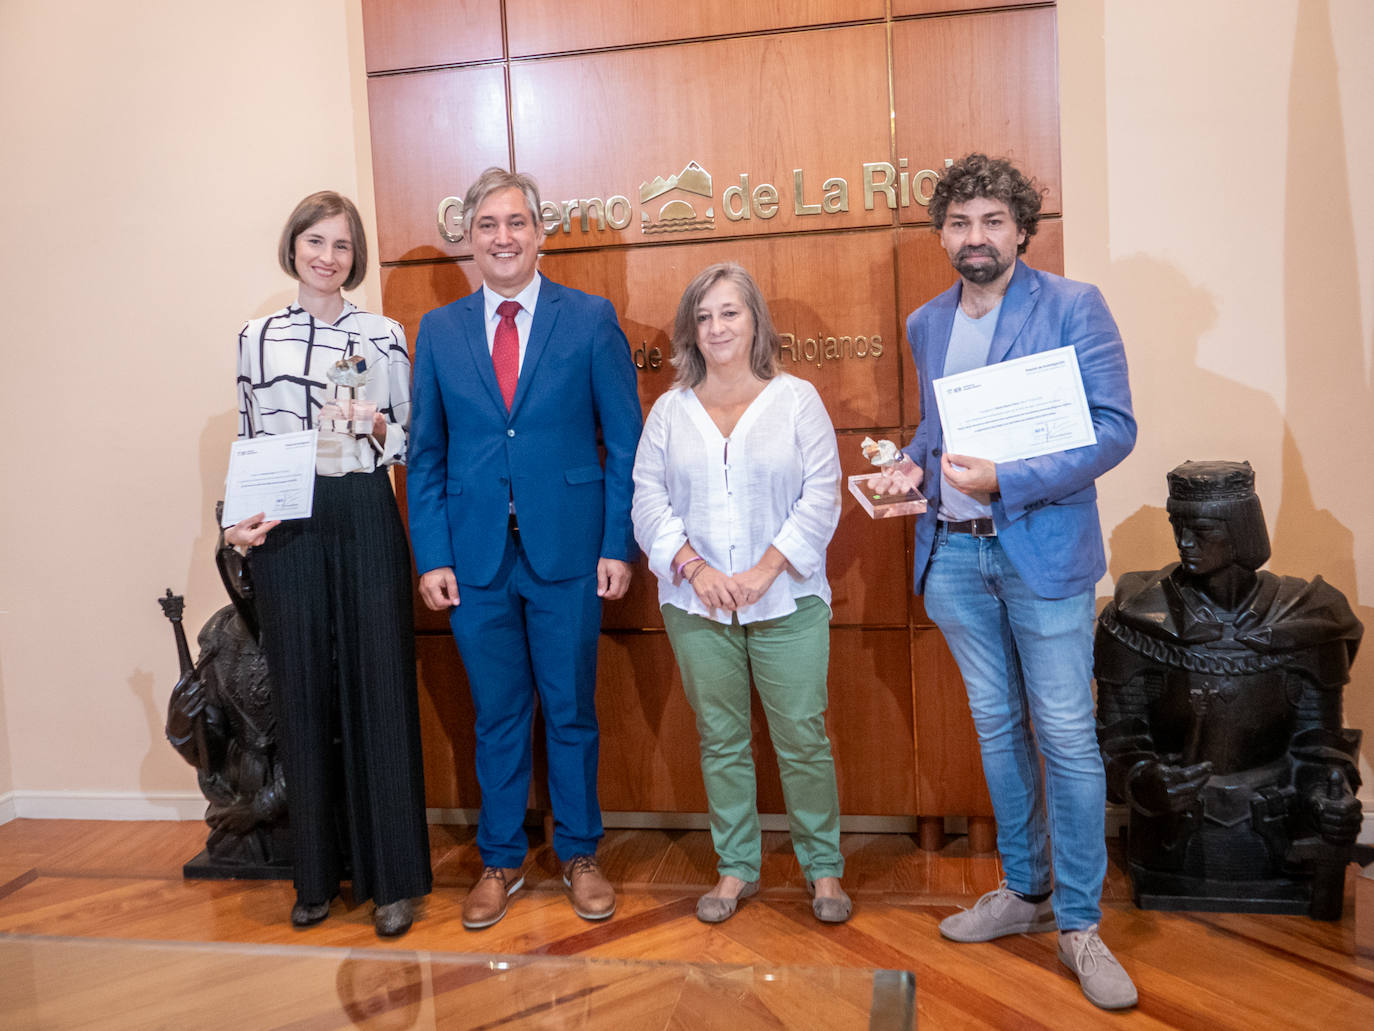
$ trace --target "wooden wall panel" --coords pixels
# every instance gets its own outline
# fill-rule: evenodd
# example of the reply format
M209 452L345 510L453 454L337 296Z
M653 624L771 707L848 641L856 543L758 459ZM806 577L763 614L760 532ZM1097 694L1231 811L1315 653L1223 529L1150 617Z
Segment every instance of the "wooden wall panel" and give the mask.
M698 738L694 716L683 692L680 674L666 632L648 633L602 634L598 655L597 709L601 735L599 793L603 810L704 812L708 808L700 771Z
M564 0L506 0L508 31L512 56L519 56L753 32L884 18L884 0L754 0L742 4L732 0L696 0L690 3L647 3L642 0L583 0L573 5Z
M412 345L423 313L469 293L479 282L465 245L440 236L439 203L463 192L482 169L495 163L534 173L554 210L542 268L557 281L608 297L616 307L637 364L645 411L672 381L668 335L681 290L699 269L718 260L739 260L759 279L787 346L782 367L815 383L836 425L845 474L867 470L857 444L868 433L907 443L919 417L917 387L904 336L904 317L955 279L918 199L946 159L976 149L1010 157L1047 188L1046 213L1061 212L1054 6L1013 0L706 0L677 6L624 0L363 0L384 311L404 324ZM844 812L853 815L990 815L959 672L910 585L912 520L871 521L846 493L827 561L833 593L830 721ZM702 812L705 808L694 724L658 612L656 582L641 560L628 597L604 608L598 700L602 724L601 800L608 811ZM444 616L416 607L428 804L443 808L475 808L471 697ZM755 746L761 811L783 810L774 757L756 701ZM1062 223L1044 222L1027 260L1053 272L1062 269ZM891 205L880 190L865 209L865 177L882 178L889 164L898 196ZM842 178L848 189L848 209L811 213L827 189L834 209ZM691 203L692 216L673 223L662 210L674 200ZM777 212L764 218L769 198L753 193L763 183L776 190ZM599 226L605 202L618 195L616 217ZM531 804L547 805L547 792L536 783Z
M452 636L419 635L416 640L422 741L427 805L432 808L477 808L480 804L480 792L475 775L473 722L474 714L467 679Z
M911 630L911 645L916 749L917 795L915 811L924 816L953 815L992 816L992 810L983 775L979 748L959 670L940 633L934 628Z
M386 315L402 324L410 350L413 356L420 320L429 311L468 295L481 286L481 278L472 260L454 262L430 263L384 267L381 271L383 305Z
M477 175L490 165L510 166L504 69L495 65L369 78L368 87L380 262L441 258L470 252L466 245L448 242L439 234L437 222L440 201L454 193L460 197Z
M952 13L1000 7L1029 6L1025 0L891 0L892 16L896 18L913 15L923 15L941 13Z
M363 0L362 9L366 68L369 73L451 64L504 59L501 31L501 0L408 0L404 4L389 0Z
M891 342L897 332L891 233L831 233L782 239L752 239L660 247L601 250L590 254L550 252L540 266L555 280L611 299L633 350L651 357L657 348L660 367L640 369L641 396L646 409L672 383L670 332L682 292L699 270L726 259L746 266L761 287L778 331L785 336L781 368L815 383L837 428L894 425L899 415L897 371L901 361ZM826 360L827 337L835 337L831 350L847 356Z
M978 150L1015 159L1017 166L1049 189L1044 211L1061 212L1058 99L1055 16L1053 7L898 22L893 27L893 57L897 153L911 159L910 170L943 168L943 160ZM926 208L914 204L901 210L903 222L928 221ZM936 163L914 164L924 154L934 154Z
M516 63L510 69L516 164L538 178L546 201L624 195L636 210L625 231L592 228L550 237L549 248L760 234L890 224L893 214L880 205L865 212L860 181L863 162L888 160L890 135L887 98L886 39L883 25L866 25ZM776 188L780 198L775 216L727 219L726 189L740 184L747 175L750 194L766 183ZM691 203L699 219L711 208L715 228L665 234L641 231L641 214L657 219L664 204L680 200ZM711 199L672 191L641 205L640 185L679 174L693 160L711 176ZM795 169L805 172L803 203L820 203L824 179L845 178L850 188L848 213L797 215L793 196Z
M809 380L821 391L833 422L840 428L896 425L900 415L899 378L901 329L897 321L891 233L832 233L778 240L742 240L661 247L546 254L541 260L541 272L560 283L603 296L613 303L637 364L644 411L672 384L670 332L681 293L696 273L714 262L732 260L743 264L761 285L778 331L785 335L782 369ZM476 290L481 281L471 261L396 266L382 270L385 312L402 323L412 347L422 314Z
M842 814L908 816L919 812L915 785L916 755L911 729L914 717L906 630L834 629L831 636L829 729L836 762Z
M707 804L700 773L699 738L668 638L664 633L603 634L600 647L597 701L601 732L600 801L606 811L706 812ZM833 629L831 635L829 730L840 788L841 810L846 815L911 815L916 809L912 700L905 628L889 630ZM777 765L758 696L753 697L753 742L760 812L785 812Z

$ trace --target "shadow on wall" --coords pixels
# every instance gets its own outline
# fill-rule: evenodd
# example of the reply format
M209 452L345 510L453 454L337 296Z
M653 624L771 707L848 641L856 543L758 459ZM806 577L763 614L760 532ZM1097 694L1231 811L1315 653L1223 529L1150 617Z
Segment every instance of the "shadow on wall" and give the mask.
M185 630L195 658L196 638L205 620L228 601L214 562L218 531L214 516L215 503L222 499L230 446L239 431L234 378L231 372L217 392L230 403L224 410L209 416L201 430L198 444L200 479L198 496L202 527L193 542L183 576L178 580L168 569L165 585L186 598ZM134 695L142 702L148 724L149 751L141 765L140 787L151 796L166 788L168 769L182 766L165 739L166 703L176 679L153 684L152 674L138 667L126 678ZM149 639L160 642L158 656L167 660L176 657L172 629L152 596L133 603L146 606L145 616L156 628ZM288 286L263 298L251 314L255 317L279 310L295 298L296 291ZM235 348L238 325L228 325L216 338L231 355L227 368L236 369ZM264 248L264 261L272 259L271 241Z
M1191 282L1174 266L1151 258L1136 257L1113 263L1104 289L1123 328L1132 377L1132 395L1140 431L1136 449L1126 461L1149 471L1141 479L1158 484L1145 505L1110 531L1110 573L1116 581L1127 571L1159 569L1178 558L1164 508L1167 471L1187 460L1248 460L1257 468L1257 489L1262 500L1277 483L1284 427L1278 406L1270 394L1198 366L1199 341L1216 324L1217 310L1211 294ZM1181 450L1177 441L1197 435L1207 443ZM1265 511L1271 520L1278 499L1270 497Z
M1352 222L1347 147L1328 0L1302 0L1295 29L1288 116L1289 135L1284 216L1285 256L1286 433L1283 444L1283 494L1278 512L1271 569L1309 578L1318 573L1346 594L1367 629L1374 625L1374 607L1358 605L1356 538L1337 513L1374 512L1374 483L1367 474L1367 446L1374 433L1374 393L1370 388L1361 333L1357 247ZM1374 659L1367 653L1355 662L1345 696L1347 725L1365 729L1361 764L1368 779L1374 766ZM1334 502L1337 512L1322 506ZM1361 792L1370 798L1371 784Z
M1128 461L1143 465L1158 477L1158 503L1144 505L1111 531L1111 574L1160 568L1177 557L1162 501L1167 497L1164 473L1185 459L1248 459L1256 468L1256 487L1272 530L1271 571L1310 579L1319 575L1343 592L1366 627L1374 627L1374 607L1360 605L1355 534L1339 514L1374 512L1374 481L1365 474L1367 441L1374 437L1374 397L1365 368L1358 293L1358 269L1336 62L1327 0L1305 0L1299 7L1290 90L1287 190L1284 214L1284 325L1286 391L1282 411L1269 395L1197 366L1197 341L1216 324L1214 300L1168 264L1141 256L1113 263L1103 288L1124 328L1168 325L1155 338L1126 329L1141 441ZM1374 763L1374 659L1366 654L1355 662L1345 695L1346 725L1366 729L1361 765L1368 780ZM1195 454L1176 451L1177 441L1189 439L1192 425L1206 442Z

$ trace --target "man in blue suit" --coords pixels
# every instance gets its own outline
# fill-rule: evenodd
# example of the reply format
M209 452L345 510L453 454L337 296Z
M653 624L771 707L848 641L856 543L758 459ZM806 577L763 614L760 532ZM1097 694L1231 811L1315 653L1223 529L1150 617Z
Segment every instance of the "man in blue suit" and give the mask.
M423 316L417 340L407 490L410 526L423 600L433 610L446 610L470 683L475 712L476 768L482 796L477 842L486 869L463 903L463 923L471 930L492 925L505 914L508 896L520 887L527 846L523 825L531 774L531 729L536 692L545 721L555 843L574 910L588 920L605 919L615 911L615 893L594 858L603 829L597 793L598 729L594 700L601 599L620 599L628 588L635 551L630 523L631 471L643 419L629 346L609 301L546 280L536 271L543 234L537 185L529 176L491 167L478 178L465 196L462 225L484 283L481 290Z
M896 490L923 485L930 505L915 527L915 583L928 613L943 633L964 678L995 814L1006 882L967 910L943 920L939 930L951 940L970 942L1059 927L1059 957L1077 974L1086 997L1106 1009L1134 1005L1136 988L1098 936L1101 890L1106 868L1105 776L1096 741L1091 681L1096 582L1107 572L1093 481L1128 455L1136 437L1122 340L1098 289L1033 269L1018 260L1037 227L1042 196L1036 186L1009 163L973 153L945 170L928 209L960 281L909 316L906 329L920 379L921 421L889 488ZM946 452L932 380L1063 346L1075 348L1097 443L1039 457L1003 462Z

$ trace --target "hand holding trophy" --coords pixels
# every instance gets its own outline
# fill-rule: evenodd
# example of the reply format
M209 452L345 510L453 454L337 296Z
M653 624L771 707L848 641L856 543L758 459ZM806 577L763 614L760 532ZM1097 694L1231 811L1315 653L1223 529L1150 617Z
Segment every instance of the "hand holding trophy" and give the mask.
M919 483L920 472L902 453L894 442L865 437L861 444L862 454L879 471L848 477L849 489L870 516L875 519L919 514L927 509L927 501L914 486L906 487L907 483Z

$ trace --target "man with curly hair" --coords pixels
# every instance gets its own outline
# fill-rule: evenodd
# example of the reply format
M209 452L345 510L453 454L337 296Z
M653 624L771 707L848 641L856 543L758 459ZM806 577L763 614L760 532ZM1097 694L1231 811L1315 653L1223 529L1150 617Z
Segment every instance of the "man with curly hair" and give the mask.
M929 206L932 222L960 279L909 317L906 329L920 379L922 420L886 487L895 492L922 485L930 506L914 528L915 587L951 649L965 682L997 824L1005 883L939 925L943 936L962 943L1058 928L1060 959L1074 971L1088 1000L1106 1009L1135 1005L1135 986L1099 937L1100 897L1106 866L1104 771L1096 743L1091 678L1096 583L1107 570L1093 482L1128 455L1136 438L1123 342L1098 289L1031 268L1019 260L1037 227L1042 196L1035 183L1008 162L974 153L953 164L939 181ZM932 380L1067 345L1075 348L1097 443L1035 458L1001 462L945 451Z

